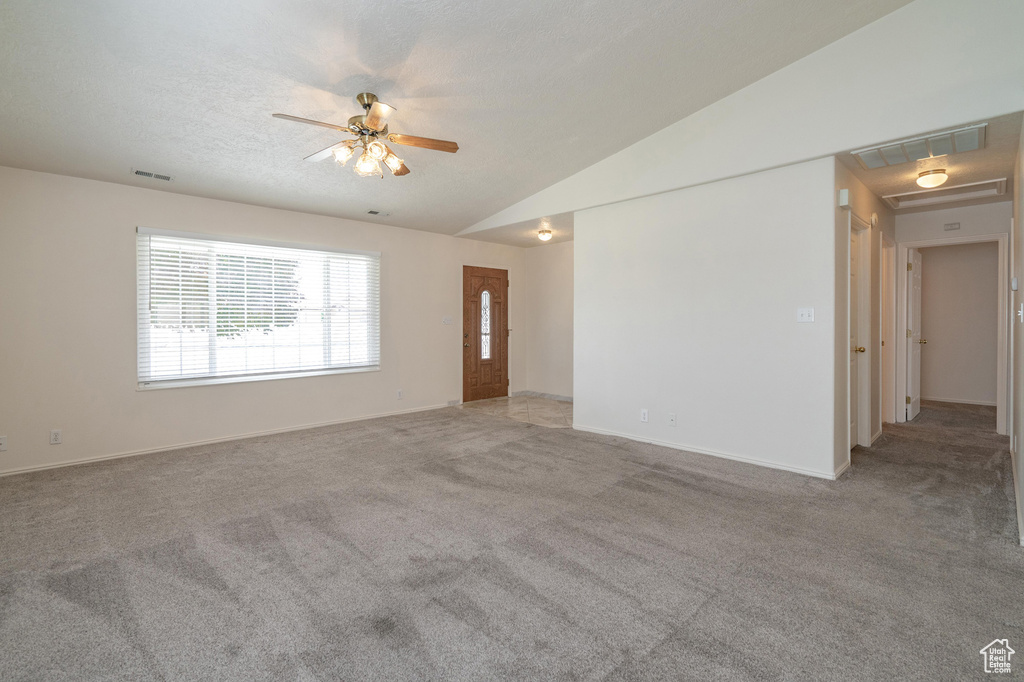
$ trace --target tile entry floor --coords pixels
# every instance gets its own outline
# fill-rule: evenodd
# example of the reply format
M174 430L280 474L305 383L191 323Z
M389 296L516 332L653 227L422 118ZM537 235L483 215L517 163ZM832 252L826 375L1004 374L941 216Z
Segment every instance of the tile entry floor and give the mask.
M462 404L462 409L479 413L510 418L514 420L551 428L571 428L573 421L573 402L559 401L547 398L528 396L514 396L480 400Z

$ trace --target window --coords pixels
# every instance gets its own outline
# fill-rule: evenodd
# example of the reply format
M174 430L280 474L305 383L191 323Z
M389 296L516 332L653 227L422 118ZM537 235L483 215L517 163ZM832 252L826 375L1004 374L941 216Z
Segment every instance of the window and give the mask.
M255 242L223 241L217 238L139 228L137 240L138 278L138 380L140 388L250 380L332 372L379 370L379 254L317 250Z
M485 290L481 295L481 359L490 359L491 355L490 350L490 292Z

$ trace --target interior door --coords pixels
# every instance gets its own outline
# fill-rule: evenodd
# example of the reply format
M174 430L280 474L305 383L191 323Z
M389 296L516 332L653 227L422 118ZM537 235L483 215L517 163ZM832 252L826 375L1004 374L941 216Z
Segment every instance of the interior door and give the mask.
M922 345L926 342L921 337L922 267L922 253L917 249L909 249L908 254L908 310L907 377L907 387L908 395L906 405L908 421L913 419L920 413L921 391L921 357Z
M859 287L858 272L859 260L858 238L856 234L852 233L850 239L849 324L850 361L849 374L849 406L850 424L849 437L851 449L857 445L858 427L859 384L858 360L860 353L858 321L859 321Z
M500 269L464 266L463 334L463 401L467 402L508 395L508 271Z

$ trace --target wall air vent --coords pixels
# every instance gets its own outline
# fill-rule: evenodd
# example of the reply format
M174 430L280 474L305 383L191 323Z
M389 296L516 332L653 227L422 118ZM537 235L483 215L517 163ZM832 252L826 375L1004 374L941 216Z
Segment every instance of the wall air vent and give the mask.
M172 181L172 176L150 172L133 168L131 170L132 174L136 176L154 179L164 181Z
M954 202L972 201L1006 194L1007 181L1006 177L992 180L971 183L883 196L882 199L894 209L905 209L925 207Z
M935 133L922 137L892 142L882 145L850 152L867 171L868 170L952 154L984 149L987 124L979 124L958 129Z

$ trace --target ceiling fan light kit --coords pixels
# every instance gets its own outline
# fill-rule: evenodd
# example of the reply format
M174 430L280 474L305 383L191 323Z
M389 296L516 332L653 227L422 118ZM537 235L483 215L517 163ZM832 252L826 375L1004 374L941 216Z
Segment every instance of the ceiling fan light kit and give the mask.
M538 233L538 238L542 241L548 241L553 237L552 233L550 229L541 229Z
M381 162L396 176L407 175L410 171L405 164L380 138L397 144L453 153L458 151L458 143L436 139L389 133L387 123L397 110L393 107L378 101L377 96L372 93L361 93L355 98L366 113L349 118L347 126L343 126L279 113L274 113L273 117L327 128L358 136L357 138L338 143L306 157L307 161L317 162L332 156L342 167L358 152L361 152L354 167L356 174L363 177L378 176L383 177Z
M355 152L355 144L347 144L333 150L333 155L337 163L343 166L351 159Z
M379 175L383 179L383 173L378 160L372 157L368 152L364 152L356 164L355 168L355 172L362 177L367 177Z

